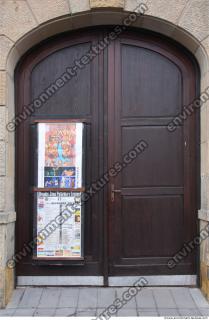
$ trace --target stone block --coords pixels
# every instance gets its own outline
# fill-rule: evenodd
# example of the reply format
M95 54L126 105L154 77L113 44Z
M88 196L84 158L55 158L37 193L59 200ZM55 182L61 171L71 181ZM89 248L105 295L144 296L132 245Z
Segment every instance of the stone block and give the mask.
M0 226L0 271L2 271L3 272L5 265L6 246L6 225L2 224ZM0 283L0 289L1 287L1 281Z
M90 4L91 8L110 7L124 8L124 0L90 0Z
M184 11L180 19L178 24L181 28L185 29L191 34L199 40L201 41L209 35L209 4L208 0L191 0L189 1L188 1Z
M201 177L201 209L205 210L209 210L209 201L208 197L209 191L209 177L206 175ZM203 150L205 149L203 148L202 148ZM208 144L203 144L206 145Z
M37 26L37 23L29 7L27 2L19 0L13 1L1 0L0 3L0 10L1 14L0 25L1 34L8 36L11 40L15 41L19 39L19 38Z
M7 305L9 302L11 298L15 285L15 274L14 269L8 268L6 268L5 273L5 304Z
M5 70L6 68L6 63L9 52L12 47L14 43L9 39L5 36L1 35L0 38L0 70Z
M207 73L204 73L204 76L202 73L201 78L201 82L200 91L201 93L205 92L206 89L209 88L209 72L205 72ZM202 109L207 106L208 108L209 106L209 100L208 100L204 102L201 108ZM209 93L209 90L208 91Z
M72 13L76 13L90 10L90 7L89 0L70 0L70 9Z
M6 197L5 190L5 179L6 181L5 177L0 177L0 211L4 211L5 207L5 195Z
M208 275L208 268L206 264L202 262L201 261L200 268L200 285L202 293L208 298L209 294Z
M169 0L145 0L141 1L133 0L126 0L125 3L125 10L130 11L135 11L136 8L142 3L146 4L148 8L146 14L166 20L173 23L176 23L184 8L187 2L187 0L175 0L177 1Z
M45 21L50 20L54 18L62 16L70 13L69 10L69 5L68 0L28 0L29 5L31 9L39 23L43 23Z
M15 244L14 242L15 238L14 233L15 235L15 222L11 222L6 225L6 244L5 261L5 267L7 266L7 262L13 257L15 250ZM7 272L10 277L8 269Z
M209 35L201 41L201 44L203 48L204 48L208 55L209 57Z
M201 143L203 143L207 141L208 133L207 134L208 128L208 111L207 107L203 105L201 108Z
M6 145L4 141L0 141L0 176L5 176L6 174Z
M15 201L14 181L14 177L6 177L5 182L5 191L6 195L4 196L6 197L5 202L5 210L13 212L15 211L14 207Z
M6 108L2 106L0 108L0 140L4 140L6 135L5 133L6 127Z
M6 97L7 89L6 85L7 81L6 83L7 76L5 71L0 71L0 106L3 105L3 106L6 105Z
M208 169L208 143L206 142L202 143L201 144L201 176L203 176L207 175Z

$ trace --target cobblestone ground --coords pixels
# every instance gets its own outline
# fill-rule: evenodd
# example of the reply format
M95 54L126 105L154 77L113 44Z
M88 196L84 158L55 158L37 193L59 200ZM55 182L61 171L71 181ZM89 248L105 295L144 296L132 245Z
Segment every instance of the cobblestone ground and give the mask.
M0 311L0 316L62 316L79 316L87 316L91 317L100 315L105 309L113 303L116 298L121 298L123 294L128 288L122 288L18 288L15 290L12 298L6 309ZM119 310L115 316L191 316L209 316L209 304L198 288L164 288L145 288L127 303L123 308Z

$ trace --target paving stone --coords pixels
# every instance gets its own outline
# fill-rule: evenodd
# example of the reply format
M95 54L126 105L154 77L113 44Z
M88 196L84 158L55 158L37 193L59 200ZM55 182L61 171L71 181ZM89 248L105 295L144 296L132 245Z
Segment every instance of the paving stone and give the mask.
M153 309L154 310L148 310L144 309L142 310L138 310L138 316L141 317L155 317L159 316L158 311Z
M125 309L123 308L119 310L117 314L117 316L124 317L137 317L137 310L135 309Z
M177 309L173 309L171 308L169 309L158 309L159 314L161 317L172 316L179 316L179 311Z
M0 317L9 317L13 316L13 315L16 310L17 309L4 309L0 310Z
M117 315L118 310L115 308L113 311L115 312L111 312L111 309L106 309L102 308L104 309L98 309L96 313L98 315L96 316L100 318L100 319L116 317Z
M40 302L38 306L38 308L57 308L58 306L59 301L61 293L61 288L47 288L43 290L43 294L42 294Z
M15 292L13 292L12 297L8 305L7 304L7 309L12 308L17 308L24 294L25 290L26 289L20 288L17 289L13 291Z
M95 310L93 309L78 309L76 312L76 317L92 317L96 316L96 308Z
M98 308L104 307L105 308L106 308L113 303L113 302L116 298L116 290L112 288L99 288L98 291Z
M180 316L191 316L189 317L194 316L201 316L201 312L197 309L179 309Z
M58 308L57 310L56 308L55 317L64 317L75 316L76 312L76 308Z
M209 317L209 308L203 308L205 309L201 308L200 307L200 312L202 316L205 316Z
M191 295L194 301L199 308L209 308L209 304L208 302L199 289L195 288L193 289L189 289Z
M61 291L60 300L59 298L58 308L74 308L76 307L78 303L79 289L77 288L63 288Z
M78 308L81 309L85 309L83 308L90 309L96 309L97 305L97 299L98 289L96 288L81 288L79 292Z
M87 316L91 317L98 316L103 313L108 306L112 304L117 295L120 299L127 289L126 287L117 289L113 288L44 288L46 289L38 288L16 289L6 310L0 310L0 317L15 316L50 316L64 317L77 316L83 317ZM209 305L199 289L177 288L146 288L141 291L131 301L131 306L125 305L115 316L127 317L138 316L148 317L161 316L205 316L209 316ZM184 307L178 307L182 305Z
M35 313L34 314L35 317L53 317L55 315L56 309L53 308L49 309L39 308L41 309L36 309ZM46 303L47 305L47 300Z
M23 296L18 306L18 308L24 309L29 308L29 309L36 308L38 305L40 301L43 291L43 289L41 288L27 288L25 291ZM46 304L46 301L45 302Z
M136 298L137 308L140 309L155 309L156 307L156 306L153 295L152 289L143 289L137 294Z
M105 310L105 308L98 308L96 311L96 316L99 317Z
M136 303L136 299L134 295L128 302L126 299L126 292L130 289L128 288L119 288L121 289L117 289L116 292L117 298L118 298L122 301L124 301L124 308L129 309L136 309L137 307ZM127 296L128 298L128 294L127 292ZM130 297L130 294L129 295Z
M12 316L19 317L32 317L34 314L36 309L16 309L14 315Z
M166 309L171 308L175 309L176 307L176 305L172 297L170 290L166 288L154 288L153 291L154 297L157 304L157 308L160 309Z
M171 291L172 294L176 304L178 308L185 309L189 309L196 308L196 306L192 297L190 294L190 293L189 289L185 288L172 288Z

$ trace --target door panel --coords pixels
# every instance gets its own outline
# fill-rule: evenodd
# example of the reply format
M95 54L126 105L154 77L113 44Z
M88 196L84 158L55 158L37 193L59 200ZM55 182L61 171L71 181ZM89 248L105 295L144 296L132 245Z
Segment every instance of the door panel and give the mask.
M159 126L148 125L144 126L140 125L141 126L131 126L127 127L121 126L122 133L121 135L122 151L121 149L122 154L126 154L130 150L132 146L136 145L141 139L147 142L149 146L146 151L142 154L129 166L122 171L122 184L123 188L150 187L183 187L183 139L182 128L180 127L172 134L167 130L165 126L157 125Z
M73 117L78 116L91 116L91 99L93 98L91 89L92 87L92 70L91 65L87 65L84 69L80 70L77 67L78 74L74 77L54 95L54 97L45 103L44 108L37 109L36 114L39 115L64 115ZM88 43L76 44L66 48L61 49L48 56L36 65L33 70L31 76L31 82L32 98L34 99L40 95L45 89L50 87L52 83L62 75L64 71L72 65L74 61L79 59L90 50L91 42ZM85 98L85 105L84 102L84 96Z
M175 195L168 196L159 195L155 196L124 196L122 200L122 207L123 209L121 219L122 227L122 250L124 258L151 257L168 257L171 252L176 252L182 244L183 236L183 200L181 196L173 196Z
M121 66L122 88L122 117L167 117L176 115L181 109L181 74L177 66L158 53L144 48L139 48L138 46L129 44L121 44Z

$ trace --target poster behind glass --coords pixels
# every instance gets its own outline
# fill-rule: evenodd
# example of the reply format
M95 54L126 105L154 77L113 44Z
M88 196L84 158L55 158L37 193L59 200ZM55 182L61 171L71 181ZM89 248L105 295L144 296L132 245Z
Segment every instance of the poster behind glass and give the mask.
M83 123L39 123L38 126L38 188L64 188L68 189L70 188L74 189L82 187L82 160L83 138Z
M81 193L53 192L37 192L37 258L58 258L56 259L65 258L82 258L82 224L83 222L81 202Z

